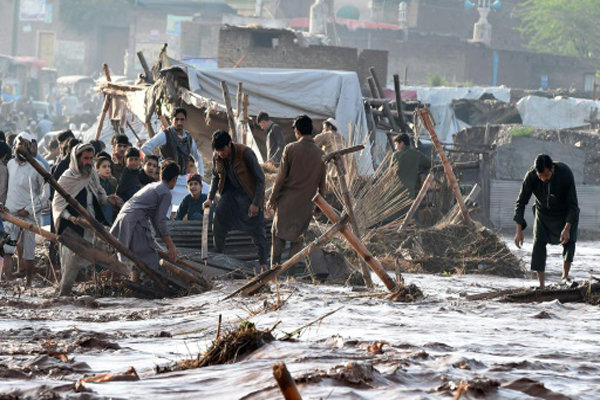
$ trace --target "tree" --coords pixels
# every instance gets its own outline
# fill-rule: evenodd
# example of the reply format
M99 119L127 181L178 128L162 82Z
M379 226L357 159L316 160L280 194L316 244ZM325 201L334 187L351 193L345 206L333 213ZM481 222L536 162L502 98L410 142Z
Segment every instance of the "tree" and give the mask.
M517 7L517 14L521 20L519 30L526 46L532 50L570 56L587 57L600 57L600 1L596 0L526 0Z

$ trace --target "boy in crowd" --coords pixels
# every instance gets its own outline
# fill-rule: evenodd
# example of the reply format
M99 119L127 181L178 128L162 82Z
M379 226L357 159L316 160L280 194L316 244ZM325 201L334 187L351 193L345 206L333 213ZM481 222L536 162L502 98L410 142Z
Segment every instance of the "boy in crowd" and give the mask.
M117 195L124 201L128 200L141 189L142 185L140 182L140 173L139 169L140 163L140 151L136 148L131 148L127 149L125 167L122 172L120 181L117 190Z
M158 156L154 155L148 155L144 157L142 172L140 170L139 178L141 185L144 186L150 183L157 181L158 171Z
M187 220L203 220L203 204L207 199L207 195L202 193L203 184L202 183L202 177L198 174L189 174L187 178L187 187L189 194L185 196L177 211L175 219L178 220L183 220L187 215Z

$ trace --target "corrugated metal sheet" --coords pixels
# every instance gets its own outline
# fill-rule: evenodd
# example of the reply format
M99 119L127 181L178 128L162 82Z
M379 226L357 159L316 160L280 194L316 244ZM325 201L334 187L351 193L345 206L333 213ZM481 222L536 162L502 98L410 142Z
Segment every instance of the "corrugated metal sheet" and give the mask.
M490 221L498 228L514 228L514 223L512 219L514 214L514 205L521 186L521 181L495 180L491 180L490 191ZM600 186L594 185L577 185L577 189L580 211L579 228L587 231L600 231L600 194ZM533 219L532 205L534 201L532 198L526 210L525 217L531 227Z

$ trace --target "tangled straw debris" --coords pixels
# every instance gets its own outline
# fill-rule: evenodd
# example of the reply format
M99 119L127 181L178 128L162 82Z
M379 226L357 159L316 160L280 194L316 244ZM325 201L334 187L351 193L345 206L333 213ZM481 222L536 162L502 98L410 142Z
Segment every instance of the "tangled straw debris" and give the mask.
M255 324L245 321L237 329L232 330L217 338L203 355L198 354L197 358L179 361L173 365L162 367L156 366L156 373L162 373L192 369L221 364L233 363L237 361L242 357L256 350L265 344L274 340L274 338L271 333L274 327L269 330L263 331L256 328Z

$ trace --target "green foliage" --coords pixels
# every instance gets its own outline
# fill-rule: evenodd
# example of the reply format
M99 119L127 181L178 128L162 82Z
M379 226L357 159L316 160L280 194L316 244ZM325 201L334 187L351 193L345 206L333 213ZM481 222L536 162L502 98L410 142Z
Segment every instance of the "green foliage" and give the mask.
M526 0L516 9L518 17L522 20L519 30L522 38L528 47L532 50L570 56L587 57L600 57L600 1L596 0Z
M535 132L535 130L533 127L525 126L518 126L511 129L511 134L512 136L523 137L528 137L532 136Z
M132 0L61 0L60 7L59 17L61 21L76 31L84 33L88 32L96 27L99 21L110 21L114 19L128 14Z
M433 75L429 75L428 79L429 83L429 86L434 87L443 86L447 85L447 80L442 76L438 74L431 74Z

